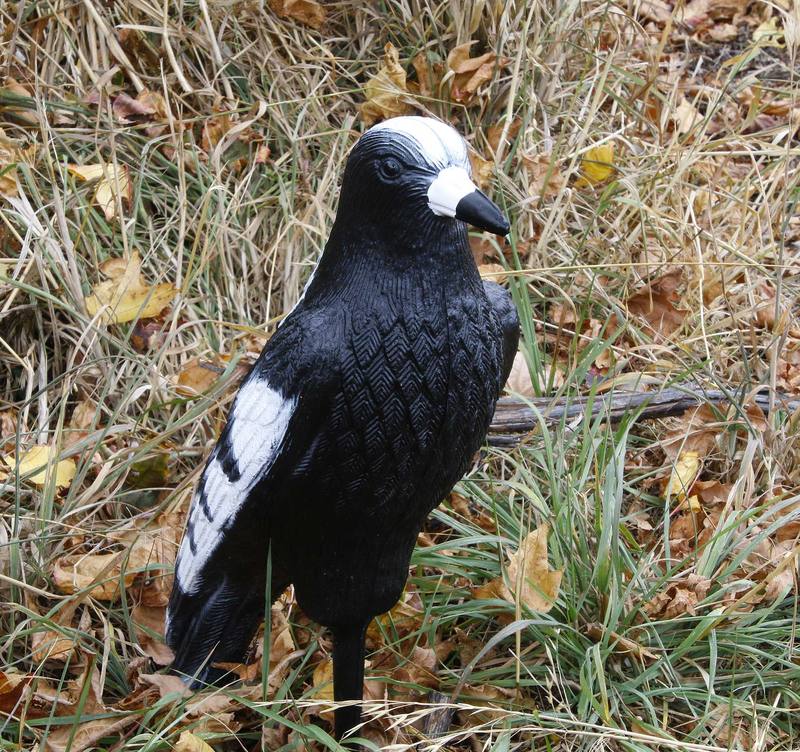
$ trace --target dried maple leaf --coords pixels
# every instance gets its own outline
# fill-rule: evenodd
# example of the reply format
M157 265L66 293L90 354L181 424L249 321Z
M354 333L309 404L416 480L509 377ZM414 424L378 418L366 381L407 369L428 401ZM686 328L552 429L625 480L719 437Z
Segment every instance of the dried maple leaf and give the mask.
M103 272L111 278L94 286L92 293L84 300L88 315L94 316L103 309L102 318L107 323L123 323L139 318L150 318L158 315L171 303L176 293L174 286L168 283L151 286L144 283L140 271L141 264L138 253L134 250L129 259L113 259L105 263L102 268Z
M473 40L453 48L449 53L447 59L447 67L454 74L451 80L450 96L453 101L463 104L469 104L474 98L480 86L492 79L496 68L507 65L509 61L504 58L498 58L496 53L490 51L474 58L469 57L470 48L477 42Z
M282 18L290 18L302 24L318 30L324 24L326 17L326 11L324 7L313 0L269 0L269 6L276 14Z
M365 87L365 101L360 108L361 117L365 125L369 126L380 120L406 114L412 109L408 101L408 93L405 70L400 63L398 50L391 43L387 43L384 49L383 64L376 75L370 78Z
M527 607L534 611L546 613L553 607L559 591L562 574L562 570L551 570L549 566L547 540L549 532L549 526L545 524L528 534L517 552L511 556L508 566L508 578L511 590L505 598L511 602L515 602L517 595Z
M581 176L574 185L579 188L591 185L596 185L604 182L616 174L616 169L614 165L614 158L615 146L612 141L601 145L592 147L582 155L580 164Z
M26 480L31 483L38 486L45 486L49 481L51 476L54 472L54 483L57 488L65 488L69 486L76 473L76 462L71 459L57 460L58 454L52 446L46 445L36 445L21 453L18 462L13 453L5 457L5 462L12 470L17 469L20 477L33 473ZM8 474L0 471L0 478L7 478Z
M94 195L94 200L102 210L107 220L111 221L118 217L118 208L120 204L131 203L133 196L133 191L127 164L102 164L82 165L67 164L67 171L82 180L89 182L98 180Z

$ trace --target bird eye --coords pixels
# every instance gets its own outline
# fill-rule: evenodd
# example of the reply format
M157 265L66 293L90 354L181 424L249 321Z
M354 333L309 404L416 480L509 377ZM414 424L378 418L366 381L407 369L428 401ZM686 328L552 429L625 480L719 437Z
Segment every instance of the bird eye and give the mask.
M402 165L398 160L390 157L381 161L379 169L382 176L387 179L395 179L402 173Z

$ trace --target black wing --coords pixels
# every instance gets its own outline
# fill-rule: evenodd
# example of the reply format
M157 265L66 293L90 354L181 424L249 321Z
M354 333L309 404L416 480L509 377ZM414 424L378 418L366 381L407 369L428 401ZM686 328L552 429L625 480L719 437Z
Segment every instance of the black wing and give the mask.
M194 686L219 680L220 672L211 668L214 662L241 663L265 611L267 560L276 505L280 504L285 474L279 469L299 462L315 432L317 416L324 416L325 384L309 383L302 363L310 348L293 326L284 328L274 335L237 394L226 425L206 465L191 504L188 521L176 562L175 580L167 612L167 642L175 654L173 670L192 680ZM276 597L289 583L284 569L273 560L272 592ZM317 374L327 374L326 368L317 368Z
M497 283L484 279L483 284L487 296L501 324L503 342L502 347L503 362L500 387L501 392L510 373L517 350L519 339L520 329L518 313L509 292Z

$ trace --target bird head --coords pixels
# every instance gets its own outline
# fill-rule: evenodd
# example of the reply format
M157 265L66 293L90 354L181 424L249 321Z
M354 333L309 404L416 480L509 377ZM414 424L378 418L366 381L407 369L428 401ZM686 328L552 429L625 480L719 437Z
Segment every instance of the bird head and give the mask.
M504 237L509 231L509 223L498 207L479 190L472 180L466 142L455 129L443 122L427 117L407 116L392 118L372 127L360 138L349 157L342 188L342 199L357 204L364 220L378 222L385 226L393 217L405 226L412 226L418 230L427 227L441 229L457 220Z

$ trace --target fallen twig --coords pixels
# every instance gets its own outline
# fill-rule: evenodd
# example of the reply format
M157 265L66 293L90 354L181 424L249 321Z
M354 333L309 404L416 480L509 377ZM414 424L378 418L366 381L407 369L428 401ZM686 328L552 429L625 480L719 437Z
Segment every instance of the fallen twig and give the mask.
M800 410L800 400L781 393L772 396L765 389L751 392L743 396L741 392L704 389L698 385L666 388L656 392L633 392L619 391L589 396L569 396L556 399L544 397L527 400L514 397L504 397L499 400L489 431L488 442L491 446L513 446L520 442L525 434L537 428L543 420L547 426L580 418L602 415L613 423L631 415L638 421L680 415L688 409L706 403L717 404L732 403L736 404L749 403L757 404L766 414L771 410L784 410L791 413Z

